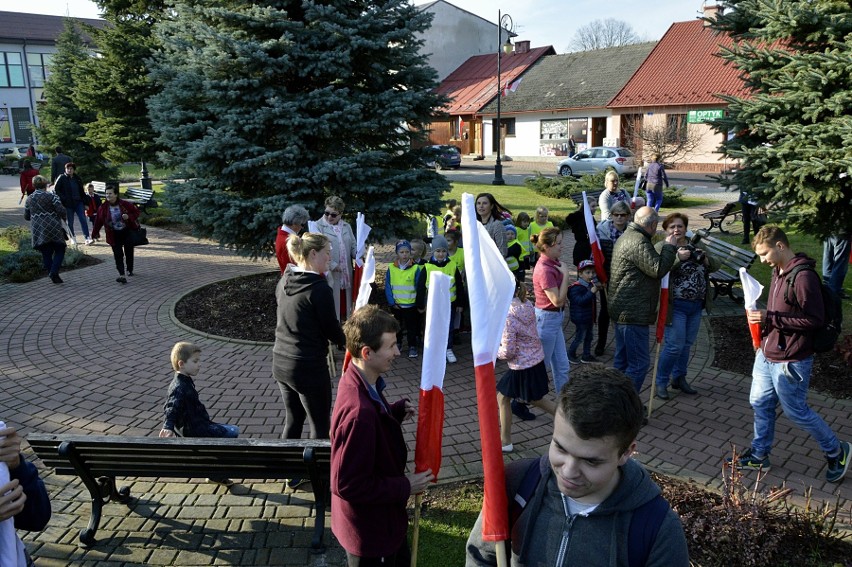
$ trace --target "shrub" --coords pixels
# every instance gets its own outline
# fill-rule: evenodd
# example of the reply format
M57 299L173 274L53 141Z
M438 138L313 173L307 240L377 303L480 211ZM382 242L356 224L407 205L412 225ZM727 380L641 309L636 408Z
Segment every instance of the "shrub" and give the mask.
M177 223L173 218L165 216L151 216L146 218L144 222L146 225L158 227L167 226Z
M16 246L20 246L20 242L25 238L27 242L31 242L31 233L27 228L20 226L13 226L6 229L2 232L2 238L11 245Z
M663 195L664 193L663 202L664 207L676 207L682 205L684 201L684 195L685 187L679 187L671 186L663 189Z
M14 283L20 283L32 281L42 275L44 271L42 257L41 253L31 249L30 250L20 251L10 254L3 258L2 264L0 264L0 274L8 278L8 280Z
M82 261L88 255L77 248L73 247L68 247L66 250L62 265L63 267L68 268L74 267Z

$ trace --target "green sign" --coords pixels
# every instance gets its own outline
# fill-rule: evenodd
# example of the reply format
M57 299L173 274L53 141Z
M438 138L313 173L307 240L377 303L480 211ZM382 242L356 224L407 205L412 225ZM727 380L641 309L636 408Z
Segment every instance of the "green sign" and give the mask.
M712 109L710 110L694 110L688 111L687 120L688 123L701 123L720 118L722 118L724 114L724 110L720 109Z

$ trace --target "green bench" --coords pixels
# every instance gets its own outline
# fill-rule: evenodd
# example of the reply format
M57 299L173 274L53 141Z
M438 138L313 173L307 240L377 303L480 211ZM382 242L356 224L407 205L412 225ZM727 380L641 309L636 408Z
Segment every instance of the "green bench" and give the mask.
M733 296L733 285L740 283L739 269L744 267L747 271L756 260L757 256L753 251L740 248L710 235L708 229L699 229L696 233L700 238L700 243L710 254L722 263L720 269L710 274L709 278L714 290L714 299L720 295L729 297L737 303L743 303L743 298Z

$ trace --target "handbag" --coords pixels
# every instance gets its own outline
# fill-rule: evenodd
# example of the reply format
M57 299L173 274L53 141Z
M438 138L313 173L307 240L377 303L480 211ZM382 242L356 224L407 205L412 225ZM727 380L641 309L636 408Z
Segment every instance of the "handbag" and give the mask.
M149 241L147 237L147 232L146 228L140 226L139 228L133 229L129 229L128 237L130 244L134 247L141 246L149 244Z

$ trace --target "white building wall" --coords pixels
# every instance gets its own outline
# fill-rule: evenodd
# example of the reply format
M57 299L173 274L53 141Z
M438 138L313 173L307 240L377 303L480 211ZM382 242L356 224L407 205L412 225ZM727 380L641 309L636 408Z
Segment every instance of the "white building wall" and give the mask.
M20 140L16 135L16 129L12 123L13 117L12 109L28 109L30 122L37 124L37 102L43 94L43 88L33 86L27 63L27 54L52 54L57 52L56 47L43 45L27 45L7 43L0 43L0 52L19 54L23 63L24 87L4 87L0 88L0 114L10 120L9 129L4 132L0 132L0 144L8 145L12 143L19 145L29 142L25 140ZM11 134L12 141L4 139Z

